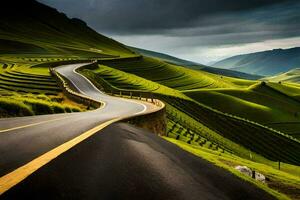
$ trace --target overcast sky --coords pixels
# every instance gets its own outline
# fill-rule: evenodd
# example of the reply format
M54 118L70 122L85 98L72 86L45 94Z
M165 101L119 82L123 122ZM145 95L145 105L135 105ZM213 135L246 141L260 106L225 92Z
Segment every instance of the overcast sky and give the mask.
M300 1L296 0L38 0L41 2L56 8L60 11L65 13L70 17L75 17L84 20L90 26L100 33L104 34L126 44L138 47L165 53L205 64L227 57L234 55L278 48L287 48L300 46Z

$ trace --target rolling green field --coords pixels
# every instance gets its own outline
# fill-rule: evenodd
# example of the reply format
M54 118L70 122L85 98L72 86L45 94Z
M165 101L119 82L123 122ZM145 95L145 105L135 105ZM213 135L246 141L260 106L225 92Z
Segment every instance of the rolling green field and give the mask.
M290 83L288 82L293 83L300 83L300 69L296 68L297 69L293 69L287 72L279 74L279 75L272 76L264 78L263 80L266 80L274 82L285 82Z
M202 90L197 90L185 92L186 95L202 103L222 111L228 113L238 116L275 128L296 138L299 138L300 134L300 129L298 128L300 124L300 119L299 115L300 111L300 101L285 94L280 92L284 86L284 91L288 91L289 87L272 83L267 83L264 86L262 83L258 83L246 89L224 89ZM284 126L281 129L280 125Z

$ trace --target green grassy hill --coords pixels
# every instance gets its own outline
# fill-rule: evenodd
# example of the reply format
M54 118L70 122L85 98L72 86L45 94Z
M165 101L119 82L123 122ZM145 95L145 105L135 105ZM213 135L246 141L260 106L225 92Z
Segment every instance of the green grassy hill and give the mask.
M196 90L184 93L188 96L204 104L208 105L221 111L245 118L266 125L284 132L293 136L293 137L300 138L300 101L282 93L278 90L277 85L273 86L268 83L265 85L261 83L259 83L244 89L224 89L202 90ZM285 88L289 88L289 86L285 86ZM298 88L297 92L300 92Z
M275 82L287 82L296 83L300 83L300 69L298 68L291 70L287 72L277 75L269 77L264 78L261 80L265 80Z
M124 60L120 60L100 61L105 65L130 73L137 75L149 80L157 82L162 85L181 91L203 88L219 88L242 87L246 87L254 83L254 81L238 79L231 78L213 74L204 71L198 70L193 70L186 67L179 66L174 64L171 64L155 58L143 57L138 58Z
M235 56L219 61L212 66L215 67L234 70L247 73L260 75L267 76L273 75L291 70L300 66L300 49L298 46L297 48L285 49L276 49L269 51L260 52L242 55Z

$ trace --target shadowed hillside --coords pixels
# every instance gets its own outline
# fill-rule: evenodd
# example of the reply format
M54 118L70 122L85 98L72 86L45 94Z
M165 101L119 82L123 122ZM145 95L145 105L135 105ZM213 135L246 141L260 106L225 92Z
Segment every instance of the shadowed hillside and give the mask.
M11 1L1 2L0 21L0 53L7 54L37 54L58 55L87 56L91 57L108 54L114 56L127 55L131 55L132 51L127 48L123 45L111 39L101 35L88 27L86 23L79 19L70 19L65 14L60 13L56 10L33 0L28 0L18 1L15 0Z

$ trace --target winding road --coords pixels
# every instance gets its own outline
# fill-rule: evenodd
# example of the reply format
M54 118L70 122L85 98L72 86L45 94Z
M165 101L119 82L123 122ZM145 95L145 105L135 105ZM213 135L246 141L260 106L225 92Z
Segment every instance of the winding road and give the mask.
M224 170L213 165L202 159L184 151L174 145L151 133L124 123L113 123L125 117L150 113L161 109L150 103L140 101L123 99L106 95L97 89L89 80L77 73L75 69L86 64L71 64L57 67L56 70L74 84L79 92L93 99L104 102L105 106L96 110L82 113L63 114L1 119L0 126L0 199L263 199L274 199L270 195Z

